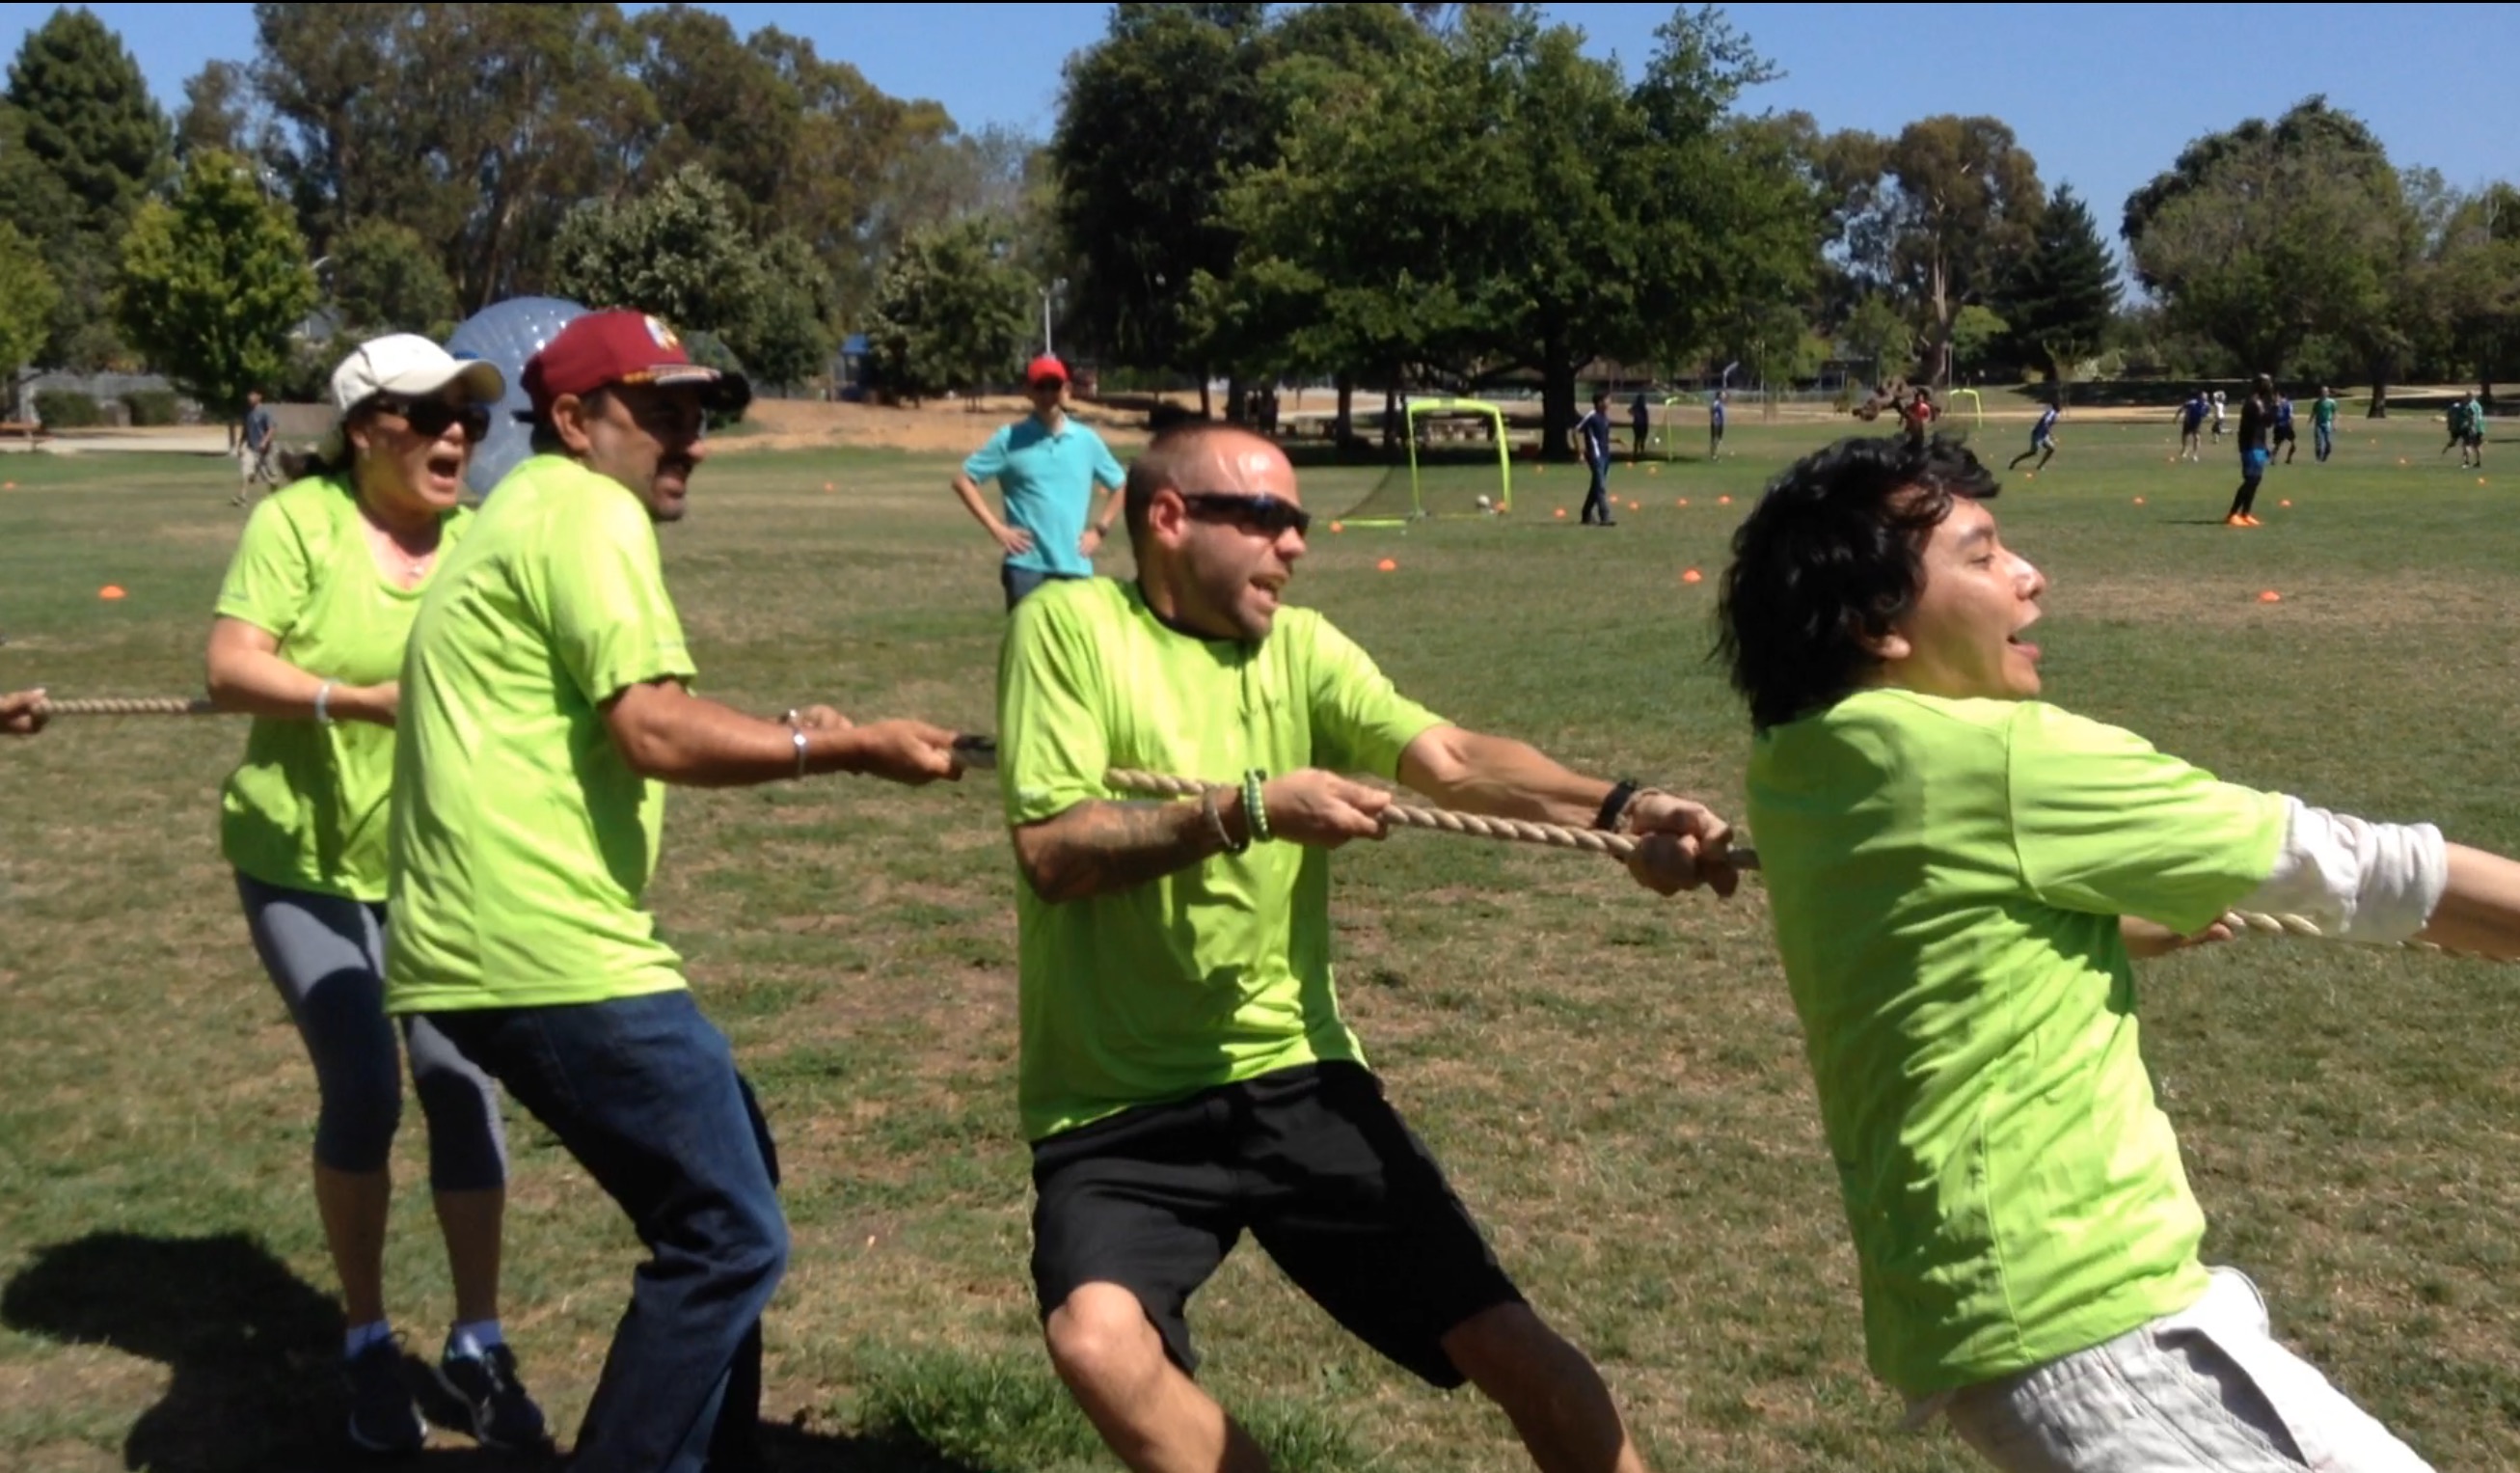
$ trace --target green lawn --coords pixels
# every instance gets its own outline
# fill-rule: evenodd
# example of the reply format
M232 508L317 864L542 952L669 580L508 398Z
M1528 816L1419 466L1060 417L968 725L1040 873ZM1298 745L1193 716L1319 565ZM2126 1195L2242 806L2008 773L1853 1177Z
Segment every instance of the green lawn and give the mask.
M1919 1471L1966 1464L1956 1442L1895 1431L1900 1406L1863 1372L1851 1258L1760 896L1657 901L1598 859L1409 833L1336 861L1345 999L1396 1099L1445 1159L1534 1303L1598 1358L1656 1467ZM216 791L244 740L235 720L84 719L0 755L0 1466L27 1470L326 1468L335 1464L337 1317L304 1167L315 1093L300 1045L251 953L215 840ZM911 793L848 779L675 798L654 906L756 1082L781 1141L796 1253L768 1330L782 1467L1055 1469L1113 1467L1058 1392L1040 1349L1026 1271L1028 1178L1013 1121L1013 872L989 782ZM2520 850L2519 682L2507 629L2520 593L2508 442L2484 483L2437 455L2438 421L2348 422L2338 461L2275 468L2254 531L2219 527L2237 456L2173 466L2169 426L2087 427L2068 417L2057 463L1996 503L2008 539L2048 574L2048 693L2234 778L2377 817L2437 819L2456 839ZM2209 1256L2246 1267L2269 1293L2278 1332L2445 1469L2520 1465L2520 971L2261 940L2153 964L2144 979L2149 1055L2213 1226ZM1737 811L1747 723L1704 652L1728 534L1767 476L1831 430L1741 413L1715 467L1690 459L1615 471L1619 528L1579 529L1580 471L1515 465L1513 515L1318 534L1293 587L1372 649L1405 689L1459 722L1525 736L1579 766L1691 788ZM690 520L663 533L667 569L710 694L767 713L810 701L987 730L1001 617L992 547L952 500L946 457L741 454L703 468ZM195 691L210 604L239 524L226 461L0 455L0 690L44 681L61 697ZM1297 1468L1506 1469L1526 1466L1502 1418L1470 1395L1436 1396L1344 1339L1246 1245L1196 1304L1208 1383ZM607 1200L528 1121L517 1123L507 1321L530 1381L565 1431L583 1408L637 1252ZM398 1202L389 1289L416 1349L434 1350L449 1297L423 1192ZM1307 471L1307 500L1328 513L1356 504L1378 469ZM415 1186L424 1161L416 1107L396 1166ZM2026 437L2009 424L1982 436L2000 462Z

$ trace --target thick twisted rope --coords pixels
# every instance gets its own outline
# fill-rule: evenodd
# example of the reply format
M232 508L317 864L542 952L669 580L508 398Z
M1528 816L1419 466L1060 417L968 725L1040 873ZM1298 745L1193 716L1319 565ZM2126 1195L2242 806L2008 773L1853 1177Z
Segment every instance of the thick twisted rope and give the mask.
M1638 848L1635 838L1524 820L1499 818L1393 803L1382 813L1394 825L1587 852L1625 858ZM2514 961L2448 948L2433 943L2412 940L2394 944L2376 944L2330 936L2305 916L2228 910L2221 919L2237 936L2286 937L2347 943L2381 949L2398 948L2489 961ZM1111 788L1174 797L1194 797L1210 785L1192 779L1135 769L1112 768L1103 779ZM1728 859L1737 871L1754 872L1761 868L1755 849L1735 846L1728 851Z
M1393 803L1382 811L1388 822L1399 826L1602 854L1624 859L1635 852L1638 842L1631 837L1528 820L1485 816L1455 810ZM45 715L193 715L221 713L207 698L99 698L44 702L38 709ZM2301 938L2388 947L2330 936L2304 916L2228 911L2221 919L2237 935ZM1130 768L1109 768L1105 783L1115 789L1171 797L1194 797L1213 785L1189 778ZM956 753L968 767L992 769L998 760L995 742L985 737L966 736L955 742ZM2393 944L2398 948L2482 960L2508 961L2412 940ZM1729 860L1737 871L1754 872L1760 868L1757 852L1745 846L1729 850Z
M44 717L86 715L197 715L221 713L221 709L205 698L165 697L161 698L98 698L68 700L45 700L36 706L36 713Z

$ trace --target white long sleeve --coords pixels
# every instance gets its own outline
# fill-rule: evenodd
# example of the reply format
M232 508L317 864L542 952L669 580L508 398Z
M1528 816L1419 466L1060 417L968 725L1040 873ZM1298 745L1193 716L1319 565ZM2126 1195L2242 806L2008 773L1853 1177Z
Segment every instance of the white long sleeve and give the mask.
M2435 825L2376 823L2313 807L2288 795L2286 835L2272 875L2236 907L2244 910L2303 916L2331 936L2379 944L2404 942L2422 930L2442 897L2448 881L2447 843Z

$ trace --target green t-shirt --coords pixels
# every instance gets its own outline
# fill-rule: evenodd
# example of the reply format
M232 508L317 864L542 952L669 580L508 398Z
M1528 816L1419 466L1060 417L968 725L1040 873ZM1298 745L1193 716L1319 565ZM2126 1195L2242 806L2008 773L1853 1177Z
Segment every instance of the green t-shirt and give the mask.
M309 478L271 494L250 515L217 598L216 614L252 624L278 638L278 656L299 668L344 685L373 685L397 678L413 619L429 578L411 590L395 586L376 564L351 484L338 478ZM385 898L387 800L393 773L395 731L371 723L257 716L250 724L245 759L222 789L221 851L236 870L269 885L369 901ZM458 508L441 521L440 564L471 526L472 512Z
M1331 966L1328 851L1274 841L1115 893L1052 905L1018 881L1021 1122L1027 1138L1039 1139L1124 1110L1311 1062L1363 1059L1360 1045L1338 1012ZM1403 749L1441 719L1399 695L1365 653L1314 610L1282 608L1270 637L1258 643L1202 639L1171 630L1148 610L1135 584L1098 579L1055 582L1017 605L1002 654L1000 679L1001 785L1011 826L1048 819L1082 802L1115 798L1102 776L1115 765L1232 783L1252 767L1275 775L1311 766L1395 777Z
M1747 812L1857 1251L1870 1366L1894 1388L1916 1397L2007 1374L2090 1347L2191 1303L2207 1282L2196 1253L2204 1224L2139 1053L2134 984L2118 919L2132 914L2188 933L2209 924L2270 876L2285 832L2283 798L2220 782L2129 734L2036 702L1956 701L1876 688L1759 737L1749 765Z
M2314 403L2313 416L2315 425L2320 427L2332 427L2338 413L2338 402L2331 396L2322 396Z
M393 934L388 953L388 1008L396 1013L585 1003L683 988L679 957L657 938L641 900L661 842L664 787L629 769L599 706L635 682L696 674L661 571L653 527L643 504L621 484L559 456L534 456L499 483L461 549L443 567L413 626L403 676L391 836Z

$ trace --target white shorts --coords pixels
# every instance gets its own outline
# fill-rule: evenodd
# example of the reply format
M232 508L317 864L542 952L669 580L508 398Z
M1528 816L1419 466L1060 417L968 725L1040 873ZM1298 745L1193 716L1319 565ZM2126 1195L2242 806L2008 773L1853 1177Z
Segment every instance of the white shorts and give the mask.
M2087 1350L2011 1376L1964 1387L1939 1403L1955 1432L1992 1465L2008 1473L2431 1473L2426 1462L2328 1383L2319 1372L2272 1339L2266 1308L2253 1283L2235 1269L2217 1267L2206 1294L2192 1307Z

